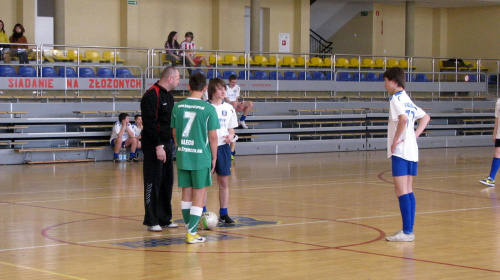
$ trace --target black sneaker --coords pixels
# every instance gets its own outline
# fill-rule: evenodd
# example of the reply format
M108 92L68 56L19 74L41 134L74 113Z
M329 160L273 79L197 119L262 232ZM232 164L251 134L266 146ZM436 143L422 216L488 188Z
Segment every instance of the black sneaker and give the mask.
M119 161L119 158L114 156L113 155L112 161L115 162Z
M139 155L140 154L136 153L133 159L134 162L138 162L139 160Z
M224 216L219 217L219 222L227 224L234 224L235 222L235 221L231 219L228 215L224 215Z

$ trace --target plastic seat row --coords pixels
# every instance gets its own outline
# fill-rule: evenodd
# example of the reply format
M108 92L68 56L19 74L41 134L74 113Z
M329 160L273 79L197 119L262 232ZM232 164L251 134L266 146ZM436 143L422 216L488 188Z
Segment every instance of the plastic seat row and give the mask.
M104 63L114 63L115 61L120 64L125 62L118 57L118 53L111 51L103 51L102 54L95 50L87 50L83 52L76 50L67 50L67 51L55 49L44 51L43 56L45 60L52 62L75 62L79 59L83 63L89 63L93 62Z
M5 65L1 65L0 68L0 77L37 77L37 73L35 67L31 66L23 66L19 67L19 73L17 73L14 67ZM78 77L78 76L74 68L70 67L61 67L58 72L52 67L41 67L41 76L44 77ZM92 68L82 67L78 69L80 77L90 77L113 78L115 77L111 68L99 68L97 71L97 75ZM135 78L135 77L128 68L116 68L116 78Z

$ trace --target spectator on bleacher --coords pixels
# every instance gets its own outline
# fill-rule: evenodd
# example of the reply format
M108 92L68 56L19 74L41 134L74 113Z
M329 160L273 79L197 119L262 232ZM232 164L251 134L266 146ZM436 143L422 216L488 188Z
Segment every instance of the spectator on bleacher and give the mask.
M237 84L237 78L234 74L229 77L229 83L226 88L226 102L230 103L234 108L238 112L242 112L242 115L239 121L239 123L243 128L247 129L248 127L245 122L246 118L253 107L253 101L239 101L240 93L240 88Z
M1 44L4 43L10 43L8 36L5 32L4 28L4 24L2 20L0 20L0 59L4 58L3 57L3 50L4 48L8 48L8 45L6 44Z
M180 44L177 41L178 33L175 31L171 31L168 36L167 40L165 43L165 48L166 56L167 60L172 62L172 66L176 67L177 61L181 60L177 50L178 49L180 48ZM185 66L189 66L191 65L187 65Z
M11 56L15 56L19 57L19 64L29 64L28 56L27 51L28 53L28 45L11 45L9 50L5 52L4 59L4 63L10 63L11 59ZM13 35L9 37L10 43L28 43L27 38L23 35L25 31L24 27L21 24L17 23L13 30Z
M114 152L112 160L115 162L119 160L119 152L122 147L130 147L130 156L129 161L137 161L135 154L138 140L134 137L134 133L131 127L129 116L127 113L121 113L119 116L119 121L116 122L113 128L111 137L110 142Z
M171 126L171 116L174 105L174 98L172 92L179 83L179 71L173 67L169 66L163 70L160 78L143 96L141 102L141 111L143 120L142 141L142 148L144 156L143 174L144 182L144 199L145 213L143 225L147 226L149 231L159 232L163 228L178 228L177 224L171 222L172 216L172 209L171 204L173 184L173 160L172 156L173 144L173 136Z
M202 61L207 67L211 67L206 57L202 56L195 56L195 52L196 48L195 44L193 40L194 36L192 32L186 32L185 37L185 41L181 42L180 48L186 50L186 51L181 52L181 56L185 57L186 59L186 65L188 60L194 66L198 66Z
M131 128L134 134L134 136L137 140L137 147L135 155L135 158L138 159L139 155L139 150L140 150L142 146L141 137L142 139L141 133L143 129L143 127L142 116L139 114L134 116L134 124L131 125Z
M231 150L230 145L236 138L234 129L238 126L236 113L231 105L224 101L226 90L225 82L219 78L214 78L209 81L208 90L208 103L212 104L215 108L219 119L220 127L217 131L218 142L216 166L215 171L217 174L217 180L219 188L219 201L220 205L219 214L219 221L226 224L234 224L235 222L228 216L228 208L229 192L228 179L231 174ZM205 195L205 205L206 207L206 192Z
M495 114L495 120L493 136L493 142L495 147L494 152L494 156L491 165L489 176L485 179L478 181L483 184L491 187L495 187L495 178L498 171L500 167L500 131L498 128L499 124L500 112L500 99L497 99L496 103Z

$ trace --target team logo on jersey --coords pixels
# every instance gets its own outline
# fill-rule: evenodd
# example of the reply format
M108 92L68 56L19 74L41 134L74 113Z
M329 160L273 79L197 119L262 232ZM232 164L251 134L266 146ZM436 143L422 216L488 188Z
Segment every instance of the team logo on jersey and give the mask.
M221 114L222 112L222 116L227 116L227 110L222 110Z

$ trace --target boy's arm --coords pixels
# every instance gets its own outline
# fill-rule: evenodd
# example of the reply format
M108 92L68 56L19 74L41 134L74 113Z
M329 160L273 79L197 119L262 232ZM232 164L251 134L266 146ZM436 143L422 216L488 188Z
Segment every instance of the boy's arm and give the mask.
M131 138L135 137L135 133L134 132L131 128L130 122L127 126L128 129L126 131L130 138Z
M426 114L426 115L421 118L418 120L418 124L417 128L415 132L416 138L418 138L425 129L428 124L430 120L430 116Z
M408 122L407 116L406 114L402 114L398 116L398 123L396 132L394 137L393 142L391 146L391 153L394 153L396 146L404 141L405 140L400 140L400 138L406 128L407 120Z
M212 164L211 173L214 173L217 157L218 139L216 130L209 130L209 141L212 157Z

